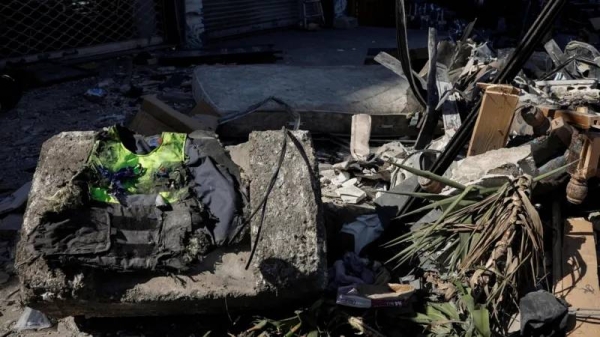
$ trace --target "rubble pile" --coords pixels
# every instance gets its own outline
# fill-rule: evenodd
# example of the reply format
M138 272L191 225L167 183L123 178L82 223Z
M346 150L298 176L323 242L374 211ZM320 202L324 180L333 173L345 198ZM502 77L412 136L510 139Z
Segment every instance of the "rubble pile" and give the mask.
M341 67L249 66L202 66L193 70L173 67L144 67L146 75L125 74L93 83L79 98L87 106L109 101L137 108L116 117L105 116L100 130L60 132L43 142L32 180L18 189L0 189L0 297L2 302L0 336L20 336L31 330L53 329L63 335L153 335L175 331L184 335L281 336L530 336L600 336L596 318L600 317L598 252L600 169L600 53L593 44L573 40L562 47L548 36L565 0L550 0L520 42L509 49L497 49L492 42L472 37L475 23L462 25L447 39L440 39L436 28L429 28L427 62L421 69L413 69L407 44L407 23L448 28L442 8L424 5L405 10L403 1L398 1L398 58L381 51L373 60L382 66ZM193 51L157 53L175 64L199 57ZM327 73L347 76L345 84L332 77L301 92L303 84ZM262 91L239 77L256 78L258 74L270 74ZM186 317L184 323L167 324L149 333L168 316ZM134 327L109 332L126 317ZM237 98L221 88L236 88Z
M347 250L335 263L330 276L337 288L337 305L363 308L402 307L412 312L398 315L419 326L430 336L559 335L573 329L568 322L578 320L575 334L592 335L598 332L593 321L600 311L575 289L598 288L596 242L590 234L594 232L589 212L595 210L599 148L597 144L598 74L600 67L597 48L584 42L572 41L562 51L553 39L544 44L548 54L526 52L527 41L509 51L495 50L487 44L466 40L441 48L448 41L438 42L430 33L430 61L437 59L437 67L424 68L418 80L427 82L427 103L421 133L414 146L392 143L369 150L360 157L355 153L357 136L369 121L354 126L349 151L334 163L324 162L320 167L324 202L373 205L373 214L360 216L344 225L336 237ZM433 133L435 129L425 129L429 119L444 124L444 135L437 139L431 134L423 147L419 140L425 132ZM388 288L377 291L382 298L394 298L397 303L379 302L379 297L362 290L365 285ZM405 295L393 295L394 283L400 281L414 288ZM581 283L582 265L591 266L591 284ZM377 259L383 260L392 273L382 278ZM507 71L520 56L521 67L508 75ZM431 102L430 85L433 80L439 89ZM584 245L574 248L569 242L577 236ZM454 143L463 134L469 136L460 144ZM386 154L391 146L401 150ZM447 166L439 166L441 159L447 159ZM580 257L588 248L591 255ZM466 49L469 56L460 60ZM580 237L573 231L583 230ZM427 76L432 70L437 77Z

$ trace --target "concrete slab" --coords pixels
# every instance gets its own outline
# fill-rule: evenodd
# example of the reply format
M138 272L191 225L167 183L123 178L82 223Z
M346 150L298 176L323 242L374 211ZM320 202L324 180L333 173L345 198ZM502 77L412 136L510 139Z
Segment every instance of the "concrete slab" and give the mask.
M268 65L206 66L197 67L194 72L193 89L194 97L198 103L204 100L210 103L223 115L245 111L251 106L271 96L281 99L298 112L308 111L338 113L395 114L415 111L411 108L408 95L409 87L407 80L380 66L294 66L270 64ZM265 111L283 111L282 107L275 105L260 110Z
M263 199L278 163L284 137L288 137L285 156L274 185L269 195L261 232L261 238L256 248L256 259L252 263L260 272L260 277L268 287L276 289L295 289L299 291L321 291L327 286L327 267L325 249L325 230L321 200L317 162L309 133L305 131L297 131L285 136L283 131L252 132L249 140L251 173L252 180L250 184L251 205L254 210ZM260 224L260 211L252 222L252 237L258 232Z
M301 117L301 129L317 133L351 133L351 115L356 114L370 114L373 118L372 135L411 135L407 116L422 109L415 99L406 79L378 65L372 66L294 66L271 64L273 65L205 66L196 68L194 72L193 89L194 97L199 104L207 104L224 116L246 111L252 106L272 96L276 97L291 106ZM246 135L253 131L276 130L289 125L293 118L282 107L270 102L255 112L221 126L218 132L228 136Z
M203 313L233 312L251 308L262 308L277 307L291 300L306 299L320 290L320 286L326 274L313 261L324 260L323 251L319 245L324 238L316 221L306 223L302 228L305 236L288 235L298 230L295 222L282 222L268 228L267 235L286 240L270 240L270 255L262 253L255 257L255 265L262 265L265 258L287 260L290 266L299 272L299 278L314 286L290 289L263 283L261 270L253 266L248 270L244 269L249 257L250 245L248 239L237 247L215 250L184 275L164 276L145 275L134 273L119 274L86 269L73 269L53 268L42 258L38 258L26 238L39 223L39 218L48 206L48 198L53 195L78 171L85 161L93 143L94 132L65 132L53 137L43 145L38 166L33 180L15 263L21 283L21 293L24 304L56 318L84 315L94 317L171 315ZM318 244L307 244L304 240L308 237L319 237ZM280 216L296 216L285 214L296 209L290 204ZM289 251L293 251L298 256L312 257L310 259L290 258ZM304 192L304 198L316 198ZM284 250L284 246L288 251L285 255L279 256ZM307 176L296 176L301 179Z

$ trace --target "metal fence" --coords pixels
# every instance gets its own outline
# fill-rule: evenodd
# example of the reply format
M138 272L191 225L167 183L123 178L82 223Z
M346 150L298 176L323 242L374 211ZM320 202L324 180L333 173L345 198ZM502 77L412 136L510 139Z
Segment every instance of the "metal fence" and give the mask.
M27 56L38 59L60 57L72 54L80 54L80 49L94 49L87 54L100 53L117 49L130 49L138 46L161 43L165 28L164 0L0 0L0 60L17 59Z

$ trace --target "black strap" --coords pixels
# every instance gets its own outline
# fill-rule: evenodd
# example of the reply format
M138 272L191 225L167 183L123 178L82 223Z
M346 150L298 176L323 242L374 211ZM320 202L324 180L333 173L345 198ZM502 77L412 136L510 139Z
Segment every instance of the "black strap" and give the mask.
M405 7L404 0L396 0L396 19L397 41L398 56L402 66L402 69L409 83L411 89L420 105L425 108L427 105L425 100L426 92L425 90L417 85L414 74L412 70L408 45Z

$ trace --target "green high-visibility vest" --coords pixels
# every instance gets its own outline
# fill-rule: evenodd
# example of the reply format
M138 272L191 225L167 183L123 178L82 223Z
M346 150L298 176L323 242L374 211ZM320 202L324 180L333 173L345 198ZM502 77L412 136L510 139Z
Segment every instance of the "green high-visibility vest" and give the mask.
M116 197L111 193L110 184L101 176L100 167L113 173L126 168L132 168L136 173L136 178L120 181L128 195L145 195L160 194L166 202L172 203L180 200L188 194L187 181L187 172L184 165L185 157L184 149L187 138L187 134L166 132L162 133L158 147L146 154L137 154L132 152L123 145L116 127L112 127L107 130L106 137L97 140L88 159L88 164L95 176L89 183L90 198L94 200L109 203L119 203Z

